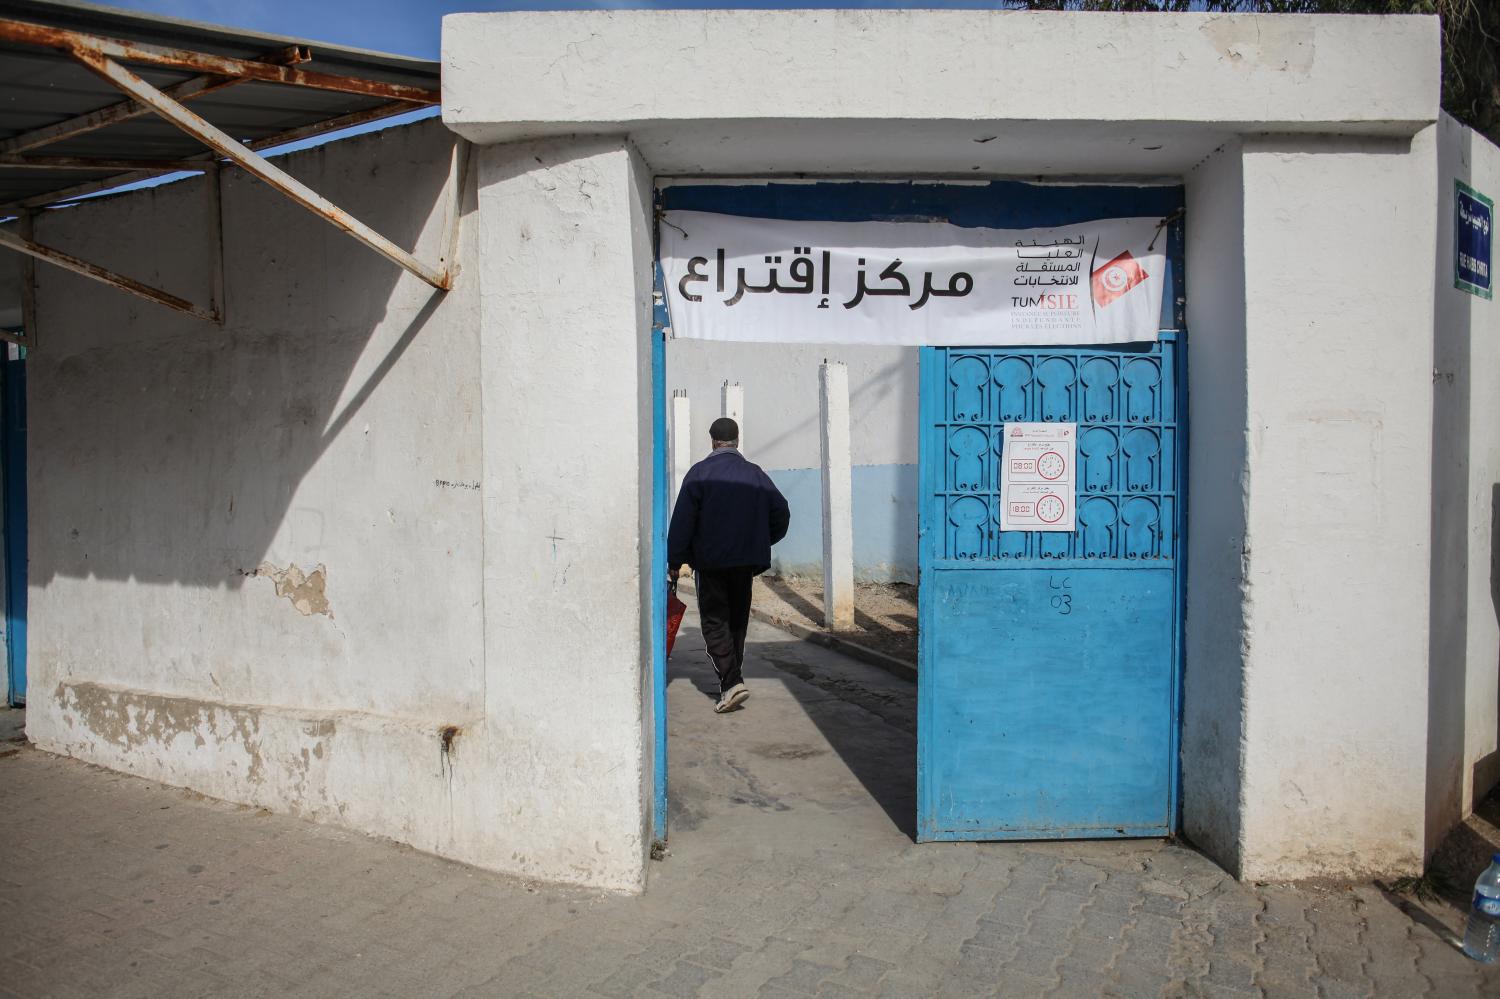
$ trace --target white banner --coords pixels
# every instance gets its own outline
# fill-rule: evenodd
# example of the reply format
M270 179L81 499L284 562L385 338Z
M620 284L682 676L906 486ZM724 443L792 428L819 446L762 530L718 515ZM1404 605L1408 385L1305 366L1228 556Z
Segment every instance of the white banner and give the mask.
M1042 229L967 228L939 222L861 222L789 221L685 211L665 212L660 230L662 263L673 334L678 337L725 341L851 343L898 345L1058 345L1156 340L1164 285L1166 238L1157 218L1108 219Z

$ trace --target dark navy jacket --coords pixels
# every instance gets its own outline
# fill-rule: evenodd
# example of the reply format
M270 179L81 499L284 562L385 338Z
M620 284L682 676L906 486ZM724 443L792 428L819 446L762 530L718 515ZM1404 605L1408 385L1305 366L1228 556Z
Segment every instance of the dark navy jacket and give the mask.
M786 535L790 520L789 505L765 472L734 449L721 448L695 464L686 474L672 515L668 538L668 562L673 568L686 562L696 570L751 569L758 574L770 567L770 548Z

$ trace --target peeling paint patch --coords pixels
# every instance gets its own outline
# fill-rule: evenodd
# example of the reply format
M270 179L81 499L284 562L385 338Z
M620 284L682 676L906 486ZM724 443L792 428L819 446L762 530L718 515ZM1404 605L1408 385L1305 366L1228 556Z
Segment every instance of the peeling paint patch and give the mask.
M206 746L211 737L215 744L238 743L243 747L247 761L246 779L259 785L265 777L265 764L261 750L259 711L253 709L234 707L192 699L116 690L92 683L59 684L53 694L70 723L76 717L81 726L99 739L127 751L150 745L166 746L180 736L191 736L195 750Z
M1255 68L1306 75L1310 73L1316 60L1316 30L1310 18L1251 18L1217 17L1204 21L1199 31L1230 64L1244 68Z
M326 592L327 570L323 564L319 564L310 572L305 572L295 564L288 565L284 570L268 562L262 562L255 572L256 576L271 579L274 583L277 596L289 600L302 616L321 614L333 618Z

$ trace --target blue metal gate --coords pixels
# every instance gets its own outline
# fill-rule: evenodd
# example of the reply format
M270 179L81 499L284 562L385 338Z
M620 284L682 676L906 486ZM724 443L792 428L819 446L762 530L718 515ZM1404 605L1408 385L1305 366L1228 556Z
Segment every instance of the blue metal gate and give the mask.
M1051 349L922 349L920 415L921 542L918 833L922 840L1059 838L1164 835L1173 831L1175 808L1179 640L1180 398L1176 333L1166 332L1154 345ZM1077 422L1077 531L1050 533L999 530L999 475L1005 422Z

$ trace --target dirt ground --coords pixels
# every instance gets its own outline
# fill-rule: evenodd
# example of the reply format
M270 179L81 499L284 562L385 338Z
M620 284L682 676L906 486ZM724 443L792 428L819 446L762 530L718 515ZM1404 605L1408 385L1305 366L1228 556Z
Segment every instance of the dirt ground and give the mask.
M857 584L855 597L856 625L855 630L834 632L840 637L915 666L917 662L917 588L908 583ZM801 578L761 576L757 578L753 602L755 609L775 619L810 628L823 629L823 601L821 581Z

